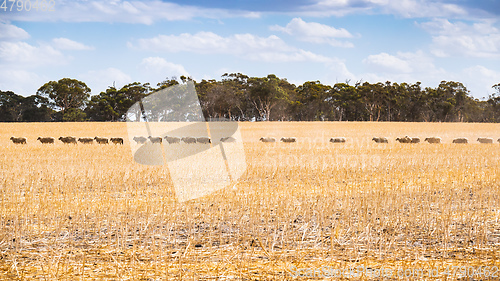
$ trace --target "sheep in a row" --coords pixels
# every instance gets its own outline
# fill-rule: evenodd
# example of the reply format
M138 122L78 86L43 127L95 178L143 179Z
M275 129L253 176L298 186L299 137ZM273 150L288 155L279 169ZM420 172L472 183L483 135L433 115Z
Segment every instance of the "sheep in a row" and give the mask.
M373 137L372 140L373 141L376 143L388 143L388 139L384 137Z
M436 144L441 143L441 138L439 137L429 137L424 140L425 141L426 141L431 144Z
M43 144L54 144L55 140L53 137L38 137L37 140L41 142Z
M282 142L287 143L293 143L297 142L297 139L294 137L283 137L279 140Z
M27 144L27 138L23 137L14 137L14 136L10 138L11 141L16 144Z
M59 140L65 144L77 144L77 140L76 137L68 136L64 137L59 137L58 140Z
M491 144L493 143L493 138L489 138L481 137L476 140L480 143Z
M452 143L462 144L466 144L468 143L468 139L464 137L460 137L462 138L457 138L453 139Z
M330 142L335 143L344 143L346 142L346 138L342 137L333 137L335 138L330 138Z
M208 144L212 143L211 138L207 137L175 137L171 136L159 137L150 136L146 138L142 136L134 136L133 139L137 144L143 144L149 141L154 144L161 144L163 137L168 144L180 144L178 143L193 144L197 143L202 144ZM234 142L237 140L232 137L223 137L219 140L222 142Z
M79 138L78 141L79 142L83 144L93 144L94 140L94 138L89 138L85 137L83 138Z

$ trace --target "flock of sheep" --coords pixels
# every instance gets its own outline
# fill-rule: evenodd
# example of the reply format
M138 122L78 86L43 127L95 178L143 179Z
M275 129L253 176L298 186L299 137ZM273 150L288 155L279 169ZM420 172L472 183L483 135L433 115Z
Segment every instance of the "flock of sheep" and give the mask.
M78 138L70 136L65 137L59 137L58 140L65 144L76 144L79 142L83 144L91 144L95 142L99 144L107 144L110 142L116 144L123 144L124 142L123 138L101 138L103 137L86 138L88 137ZM37 140L44 144L55 144L55 138L51 137L38 137ZM18 144L27 144L27 137L11 137L10 139L13 143Z
M141 136L136 136L132 139L138 144L143 144L149 141L151 143L160 143L161 145L163 139L170 144L177 144L179 143L192 144L196 143L205 144L213 143L209 137L173 137L169 136L161 137L155 137L151 136L147 137ZM106 144L110 143L117 144L124 144L124 139L119 137L109 138L98 137L90 138L85 137L79 138L69 136L57 138L63 143L68 144L76 144L79 142L83 144L93 144L95 142L99 144ZM406 136L396 138L396 141L403 143L420 143L420 138ZM52 137L38 137L37 140L44 144L54 144L56 140ZM23 137L11 137L10 140L16 144L27 144L27 138ZM292 143L297 142L297 138L293 137L282 137L279 141L286 143ZM431 143L441 143L441 137L427 137L424 141ZM346 143L346 137L335 137L330 139L330 142L335 143ZM476 140L480 143L488 143L490 144L494 142L493 138L480 137ZM274 137L261 137L259 141L267 143L273 143L277 141ZM390 141L385 137L375 137L371 140L377 143L387 143ZM467 138L462 137L453 139L452 143L469 143ZM234 142L237 140L232 137L224 137L219 140L222 142ZM500 143L500 137L497 141Z
M397 141L401 143L420 143L420 137L411 137L407 136L399 138L401 137L396 138L396 142ZM333 137L335 138L330 138L329 142L336 143L346 143L346 137ZM427 137L424 141L431 143L441 143L441 137ZM375 137L371 140L377 143L387 143L389 142L388 138L384 137ZM271 143L276 142L276 139L272 137L261 137L260 140L262 142ZM467 138L462 137L453 139L452 143L467 143L469 142ZM487 138L481 137L476 140L480 143L492 143L494 142L492 138ZM297 139L294 137L284 137L279 140L287 143L292 142L297 142ZM498 141L500 144L500 137Z

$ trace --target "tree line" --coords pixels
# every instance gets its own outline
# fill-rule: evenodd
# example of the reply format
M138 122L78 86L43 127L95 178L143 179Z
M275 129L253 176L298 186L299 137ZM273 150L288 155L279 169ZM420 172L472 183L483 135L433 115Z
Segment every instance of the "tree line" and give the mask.
M356 82L352 86L349 81L331 86L323 84L319 81L310 81L297 86L272 74L265 77L252 77L239 73L226 74L219 80L204 80L197 82L186 76L167 78L153 87L148 83L133 82L120 88L110 87L97 95L91 96L91 90L84 82L68 78L48 82L41 86L34 95L24 97L9 91L0 91L0 122L99 121L124 121L126 112L134 103L151 94L171 86L193 81L204 115L207 119L224 118L236 121L391 121L414 122L500 122L500 84L492 85L496 92L484 100L475 99L461 82L443 81L436 87L422 87L420 81L414 84L385 82L381 83Z

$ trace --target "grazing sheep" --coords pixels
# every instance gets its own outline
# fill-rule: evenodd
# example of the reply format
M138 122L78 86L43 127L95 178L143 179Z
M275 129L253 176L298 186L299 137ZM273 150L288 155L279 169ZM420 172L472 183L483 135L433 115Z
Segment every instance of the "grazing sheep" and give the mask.
M76 137L68 136L66 137L59 137L58 139L65 144L77 144L77 142Z
M332 138L331 137L330 142L335 143L344 143L346 142L346 138L342 137L334 137L336 138Z
M94 140L93 138L80 138L79 137L78 142L85 144L93 144Z
M491 138L487 138L479 137L477 140L478 142L487 144L491 144L493 143L493 139Z
M207 144L211 143L211 139L208 137L198 137L197 139L197 143Z
M279 140L282 142L287 143L292 143L297 142L297 139L294 137L283 137Z
M219 140L222 142L236 142L236 139L232 137L224 137Z
M11 137L10 139L13 143L18 144L27 144L27 139L24 137Z
M166 141L170 144L175 144L180 143L181 139L178 137L172 137L166 136L164 137Z
M181 139L184 143L189 144L193 144L197 142L197 139L194 137L184 137Z
M124 142L123 138L110 138L110 140L113 144L117 145L115 144L121 144L122 146Z
M441 138L439 137L429 137L424 140L431 144L441 143Z
M388 143L388 139L384 137L376 137L372 138L372 141L375 141L377 143Z
M108 138L102 138L97 136L94 138L98 144L107 144L109 143Z
M261 137L259 140L262 142L267 142L265 143L269 142L272 143L270 142L274 142L276 141L275 138L271 137Z
M453 143L463 144L467 144L468 143L468 139L466 138L455 138L453 141Z
M412 138L408 137L410 136L406 136L402 138L397 137L399 138L396 138L396 142L397 141L401 143L410 143L412 142Z
M162 142L162 137L156 137L150 136L147 138L151 141L150 142L154 144L154 143L158 143L161 144Z
M418 137L412 137L411 139L411 143L420 143L420 138Z
M53 137L38 137L37 140L38 140L43 144L53 144L55 141Z
M142 136L134 136L133 139L136 143L144 144L147 140L147 138Z

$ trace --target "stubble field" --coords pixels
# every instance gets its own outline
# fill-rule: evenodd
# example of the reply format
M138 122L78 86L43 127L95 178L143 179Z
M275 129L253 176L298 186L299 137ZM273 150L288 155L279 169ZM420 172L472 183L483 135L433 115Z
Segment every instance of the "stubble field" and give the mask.
M244 143L247 169L238 182L208 196L182 203L176 200L168 169L134 163L128 141L123 145L64 145L59 141L52 145L43 145L36 141L37 136L127 137L127 128L125 123L0 123L0 279L87 280L279 280L337 277L341 269L364 268L361 276L346 276L358 280L401 280L398 270L408 275L403 280L443 279L454 280L467 275L479 279L494 279L493 274L500 276L500 163L500 125L451 123L262 122L239 124ZM406 135L424 137L440 136L443 144L398 144L394 139ZM258 141L261 136L297 136L298 143L265 144ZM15 145L8 140L12 136L28 137L28 145ZM377 144L370 141L373 136L389 137L389 144ZM328 142L330 137L347 137L346 144L333 144ZM477 137L494 137L495 144L478 144ZM470 144L451 144L454 137L468 137ZM391 275L376 277L374 269L393 270Z

